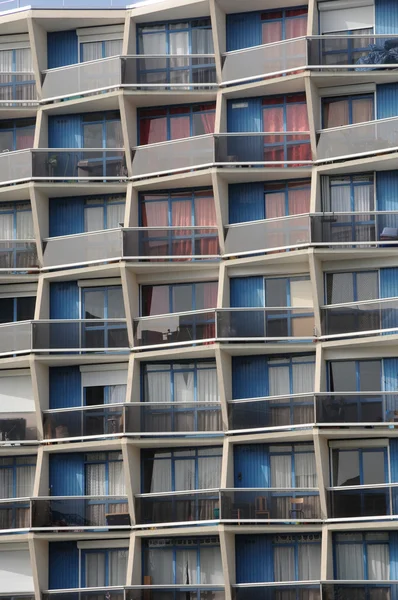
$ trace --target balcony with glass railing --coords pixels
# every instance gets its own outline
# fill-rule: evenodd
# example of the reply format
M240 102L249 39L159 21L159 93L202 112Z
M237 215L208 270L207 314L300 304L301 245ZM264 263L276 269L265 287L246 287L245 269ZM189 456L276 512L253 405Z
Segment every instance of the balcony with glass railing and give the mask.
M140 494L135 496L136 523L143 526L148 525L171 525L184 523L189 525L198 524L204 521L209 522L218 521L222 518L220 507L220 490L216 489L208 490L195 490L175 492Z
M210 585L165 585L155 586L116 586L96 588L84 588L65 590L49 590L42 593L42 600L149 600L188 600L224 600L225 598L224 586ZM17 598L10 597L3 600L20 600L19 594ZM0 600L4 599L0 595ZM32 596L29 600L34 600Z
M329 305L321 307L322 333L322 338L350 338L361 337L369 335L379 335L398 332L398 298L386 298L366 301L362 301L340 304Z
M147 402L130 403L47 410L43 412L44 439L49 441L56 442L60 440L77 441L84 439L111 439L128 436L163 436L186 435L221 435L223 430L221 414L221 406L219 402L207 402L199 400L194 402Z
M31 502L30 498L8 498L0 500L0 533L6 533L6 534L26 532L32 527L31 508Z
M82 265L121 260L140 261L181 262L188 261L219 260L220 254L217 227L202 227L131 228L122 228L49 238L44 241L44 269L51 269L69 265Z
M392 600L398 592L398 581L390 580L391 581L381 580L355 580L349 581L346 580L342 581L326 581L322 582L322 600L354 600L352 599Z
M0 75L0 108L26 109L27 108L37 106L38 102L35 79L34 73L30 71L2 71Z
M269 600L324 600L321 589L321 581L294 581L290 582L253 583L238 584L232 585L232 596L233 600L261 600L265 598Z
M195 170L213 167L233 168L238 167L287 168L299 168L312 165L312 159L309 132L254 132L209 134L174 140L138 146L133 149L133 179L170 174L190 170Z
M374 211L365 213L357 212L327 212L311 216L312 226L311 238L313 245L334 248L383 248L394 247L398 245L398 213L394 211Z
M94 60L47 70L43 72L42 97L44 101L60 99L71 99L76 96L95 94L120 88L135 89L150 91L178 91L209 90L217 88L215 61L215 55L160 55L150 55L116 56Z
M339 74L346 72L363 74L375 71L382 72L398 68L398 35L342 35L325 35L301 37L284 40L225 53L223 57L222 85L230 85L258 79L288 74L294 74L308 70L316 72L335 73Z
M69 182L74 181L85 182L89 181L114 182L122 182L127 180L127 174L124 150L119 149L27 149L10 152L4 152L0 154L0 185L13 184L31 180L54 182Z
M351 519L382 518L390 517L397 515L398 511L398 484L377 484L357 486L345 486L329 488L328 493L328 508L329 518L349 520Z
M16 240L9 239L5 240L0 240L0 272L9 272L13 273L28 272L35 272L39 270L36 242L31 239L18 239Z
M37 417L35 412L17 411L18 407L11 405L5 411L4 407L0 420L0 447L27 445L34 445L41 440L37 427Z

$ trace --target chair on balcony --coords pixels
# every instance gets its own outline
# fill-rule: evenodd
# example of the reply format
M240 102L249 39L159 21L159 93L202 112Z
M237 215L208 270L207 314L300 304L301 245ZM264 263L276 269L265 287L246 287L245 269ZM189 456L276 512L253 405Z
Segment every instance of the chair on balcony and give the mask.
M303 497L301 498L291 498L290 501L290 505L291 507L289 512L290 518L303 518L305 517L304 510L304 499Z
M255 518L260 517L268 519L270 519L270 512L268 508L267 499L266 497L262 496L257 496L255 499Z

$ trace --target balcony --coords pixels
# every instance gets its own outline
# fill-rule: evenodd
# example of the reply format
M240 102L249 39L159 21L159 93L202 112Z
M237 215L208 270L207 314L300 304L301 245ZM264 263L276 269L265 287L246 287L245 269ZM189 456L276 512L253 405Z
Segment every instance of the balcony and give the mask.
M96 588L86 589L82 588L64 591L60 590L50 590L42 593L42 600L149 600L188 600L224 600L225 598L224 587L203 585L196 586L186 585L163 585L161 586L115 586L104 588ZM3 599L0 595L0 600L18 600L10 597ZM33 597L28 600L34 600Z
M248 584L243 584L233 585L232 590L232 596L233 600L262 600L265 598L268 600L321 600L325 599L321 595L321 583L314 581L296 581L292 582L280 582ZM350 600L353 600L351 596Z
M311 243L311 224L309 215L292 216L276 218L259 221L229 225L227 227L225 243L225 257L232 256L241 256L259 253L292 250L309 247Z
M385 333L396 333L398 329L398 298L387 298L361 302L330 305L321 308L322 330L324 338L342 337L357 337L369 335L377 335Z
M77 181L82 182L95 181L124 181L128 178L125 163L125 152L119 148L117 149L26 149L13 152L0 153L0 185L14 184L33 179L54 182L64 182Z
M1 71L0 92L0 108L25 108L38 105L38 101L36 87L34 72L14 71Z
M398 581L358 581L336 581L330 582L328 581L322 582L322 600L351 600L355 599L360 600L370 599L379 600L391 600L396 597L398 590Z
M319 490L314 488L274 489L254 489L237 489L221 490L221 520L228 521L253 523L268 522L281 522L288 525L294 523L301 522L308 523L322 521L319 498Z
M58 268L62 266L91 264L122 260L171 262L178 261L219 260L220 254L218 239L218 231L216 227L189 227L185 228L177 227L165 228L122 228L50 238L44 241L44 269Z
M105 496L75 496L73 497L60 497L38 498L32 499L32 527L36 529L51 530L56 532L72 529L76 532L76 527L83 531L95 529L121 530L130 529L131 525L127 501L127 497Z
M398 36L373 35L369 36L357 35L322 35L295 38L225 53L222 75L223 86L286 74L293 74L307 70L330 73L367 73L371 71L384 71L398 68L398 56L396 50L398 43Z
M0 499L0 531L3 531L7 533L19 533L23 530L28 530L32 527L31 516L31 502L29 498L9 498L9 499Z
M36 423L36 412L13 412L12 409L18 408L15 406L10 406L10 412L2 411L0 419L0 446L9 446L32 445L38 442L39 438Z
M185 91L217 88L215 62L215 55L154 55L148 56L138 55L136 56L116 56L47 70L43 72L42 97L46 101L98 93L120 88L128 88L146 90L180 90Z
M199 524L204 521L219 521L222 517L220 514L220 494L218 489L213 490L195 491L143 494L135 496L136 516L136 523L139 525L157 524L155 525L172 525L176 523L184 523L190 525L195 524Z
M312 216L312 245L334 248L382 248L395 247L398 243L398 212L379 212L368 212L370 213L346 212L324 213Z
M371 517L375 517L382 518L387 516L396 515L398 512L398 484L380 484L378 485L347 486L336 488L329 488L328 493L329 506L328 510L330 518L337 519L351 519Z
M212 167L248 167L283 168L304 167L312 164L309 132L264 133L249 132L245 133L231 133L209 134L176 140L138 146L133 149L133 179L153 176L164 175L190 170L194 170Z
M348 392L316 394L316 420L317 424L340 424L344 426L353 426L361 424L372 424L373 426L384 425L393 428L395 427L394 423L398 421L398 394L394 392Z
M221 414L221 406L219 402L199 402L147 403L142 402L62 409L44 411L43 416L45 439L54 442L64 439L70 440L112 438L131 435L138 436L152 435L167 436L193 434L221 434L223 430Z
M0 272L11 272L15 273L22 272L31 271L35 272L39 270L36 243L33 239L28 240L19 239L17 240L0 240Z

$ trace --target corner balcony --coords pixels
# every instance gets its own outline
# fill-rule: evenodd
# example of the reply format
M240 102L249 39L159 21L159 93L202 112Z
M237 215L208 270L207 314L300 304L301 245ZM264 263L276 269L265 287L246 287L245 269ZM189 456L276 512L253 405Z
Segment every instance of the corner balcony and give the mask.
M311 166L312 162L309 132L283 132L279 133L257 132L247 132L245 133L229 133L209 134L187 138L139 146L133 148L133 179L137 179L213 167L230 167L287 168Z
M188 261L219 260L220 256L218 232L217 227L197 227L137 228L122 228L50 238L44 241L44 269L53 269L68 266L76 266L122 260L144 262L177 262Z
M384 299L379 299L331 305L321 307L322 333L322 339L343 338L353 338L374 335L380 335L390 333L397 333L398 329L398 298L388 298Z
M105 321L93 319L91 320L54 320L24 321L0 325L0 356L24 354L32 352L123 352L129 350L126 320L109 319Z
M351 212L340 212L316 214L311 217L312 225L312 241L313 245L331 248L383 248L394 247L398 245L398 213L394 211L375 211L367 213Z
M325 600L321 590L321 581L293 581L290 582L252 583L236 584L232 586L232 596L233 600L261 600L265 598L269 600ZM350 600L353 600L351 595Z
M120 149L75 149L27 149L4 153L0 153L0 185L8 185L32 180L52 182L61 182L68 183L72 181L86 182L93 181L127 181L127 172L125 164L125 152Z
M49 590L42 593L42 600L149 600L187 600L187 598L194 600L225 600L224 586L210 585L161 585L159 586L118 586L95 588L83 588L64 590ZM5 600L18 600L10 597ZM18 599L22 596L18 593ZM0 600L4 599L0 595Z
M61 438L65 441L75 441L97 439L113 439L117 437L136 436L166 436L203 434L212 435L221 435L223 430L221 414L221 406L219 402L198 402L148 403L143 402L48 410L43 413L44 436L47 441L58 442Z
M379 35L322 35L320 36L305 36L242 49L225 53L222 74L222 85L226 86L251 81L262 78L280 76L310 70L316 72L340 74L341 73L356 73L369 75L370 71L386 71L398 68L398 36L394 35L385 36Z
M151 91L163 90L168 91L179 90L184 91L216 89L218 87L216 79L215 56L211 55L149 55L117 56L99 59L43 71L42 96L43 101L50 101L62 99L72 99L77 96L94 94L122 88L127 89Z
M377 485L349 486L329 488L328 493L329 509L328 507L329 518L349 520L372 518L387 518L398 515L398 484L379 484Z
M127 497L107 496L74 496L72 497L61 497L35 498L31 499L32 511L32 527L37 530L60 532L70 530L77 531L102 530L123 530L131 528L130 518L127 501Z

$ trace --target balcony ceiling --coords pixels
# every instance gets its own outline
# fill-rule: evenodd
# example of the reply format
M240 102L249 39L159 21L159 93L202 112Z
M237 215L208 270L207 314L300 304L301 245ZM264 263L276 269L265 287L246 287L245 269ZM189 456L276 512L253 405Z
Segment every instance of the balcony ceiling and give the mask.
M123 10L64 10L32 10L31 13L37 23L47 31L60 31L84 27L124 24L126 12Z
M164 2L153 2L144 7L133 9L131 14L135 22L140 23L156 22L158 21L179 19L196 18L210 16L210 9L208 1L186 0L181 0L178 2L172 0Z
M284 0L282 5L280 0L267 0L267 3L262 0L245 0L244 5L244 9L242 7L242 0L217 0L218 3L223 10L227 13L238 13L244 11L246 12L251 11L261 11L280 8L283 6L284 8L298 6L302 6L309 3L304 2L301 0Z

